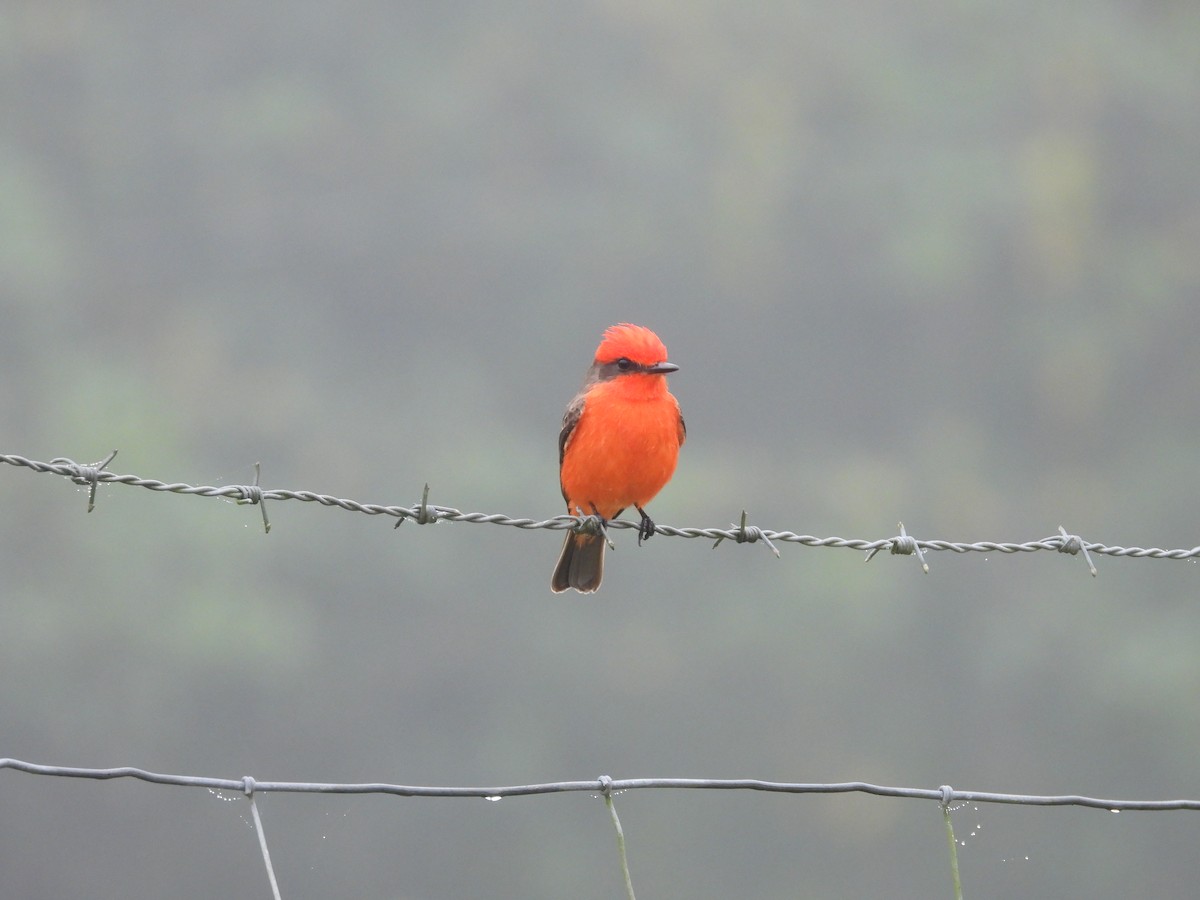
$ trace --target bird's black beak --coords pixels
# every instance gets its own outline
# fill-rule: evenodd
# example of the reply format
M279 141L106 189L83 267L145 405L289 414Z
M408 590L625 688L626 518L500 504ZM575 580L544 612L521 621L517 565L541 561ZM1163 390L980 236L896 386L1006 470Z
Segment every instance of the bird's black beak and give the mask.
M678 371L679 366L665 361L647 367L644 371L651 374L666 374Z

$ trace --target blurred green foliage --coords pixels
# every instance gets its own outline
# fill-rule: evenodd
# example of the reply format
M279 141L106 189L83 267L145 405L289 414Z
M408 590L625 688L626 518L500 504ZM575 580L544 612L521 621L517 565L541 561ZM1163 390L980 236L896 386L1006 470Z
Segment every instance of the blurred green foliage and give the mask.
M264 484L411 505L429 481L435 504L540 517L559 512L554 434L603 327L627 318L656 328L671 349L690 437L676 478L652 507L661 523L718 526L737 520L820 535L885 538L901 519L918 538L1025 541L1066 529L1113 545L1195 545L1200 244L1200 7L1190 3L680 4L96 4L0 5L0 425L8 453L89 461L121 448L112 470L192 483L248 483L261 459ZM911 560L785 547L779 562L760 548L658 539L638 550L622 531L598 597L552 598L546 587L559 536L469 525L418 527L298 504L274 505L269 537L252 508L111 486L88 516L82 491L56 478L0 471L0 755L79 766L121 764L228 777L478 784L637 775L875 781L969 789L1157 797L1195 796L1196 564L1102 559L1094 582L1075 558L933 555L929 577ZM613 897L622 889L604 807L583 797L484 804L270 797L260 801L285 896ZM618 798L639 894L696 897L932 896L949 888L938 810L874 799L640 795ZM0 894L17 897L242 896L263 886L256 846L229 808L147 786L59 784L8 773L0 825ZM984 809L963 811L961 866L968 896L1185 896L1195 888L1191 818Z

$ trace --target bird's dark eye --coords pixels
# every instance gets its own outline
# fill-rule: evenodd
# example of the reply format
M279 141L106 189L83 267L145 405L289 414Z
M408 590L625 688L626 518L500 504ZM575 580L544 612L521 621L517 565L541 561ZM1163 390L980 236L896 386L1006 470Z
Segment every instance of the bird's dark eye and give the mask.
M622 371L627 371L633 367L633 364L631 360L623 357L617 360L617 367Z

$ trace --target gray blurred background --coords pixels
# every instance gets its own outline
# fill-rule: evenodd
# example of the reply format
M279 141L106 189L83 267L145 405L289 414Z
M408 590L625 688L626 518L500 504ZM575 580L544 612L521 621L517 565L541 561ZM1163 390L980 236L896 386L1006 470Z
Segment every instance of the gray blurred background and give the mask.
M249 483L261 459L264 485L411 506L429 481L434 504L541 519L561 513L555 435L604 327L625 319L653 327L668 344L690 436L675 479L650 507L660 524L725 527L747 509L753 524L822 536L888 538L900 520L921 539L1025 541L1067 530L1113 545L1192 548L1198 539L1200 204L1200 8L1193 2L654 3L36 3L0 3L0 451L92 462L119 448L112 471L193 484ZM762 547L616 534L603 591L587 598L547 590L562 533L447 523L425 528L299 503L273 503L266 537L256 508L112 485L86 515L86 492L64 479L0 468L0 755L57 765L122 766L231 778L475 785L636 776L832 781L1150 799L1200 796L1200 620L1195 562L1098 558L1099 577L1068 555L932 555L929 576L911 558L784 545L779 561ZM284 898L620 898L614 835L601 800L574 794L501 801L273 795L258 799ZM657 792L618 798L639 898L925 898L952 895L938 805L883 798ZM53 779L0 771L0 895L8 899L269 897L248 806L193 789ZM1198 878L1196 815L983 806L955 813L967 897L1188 897Z

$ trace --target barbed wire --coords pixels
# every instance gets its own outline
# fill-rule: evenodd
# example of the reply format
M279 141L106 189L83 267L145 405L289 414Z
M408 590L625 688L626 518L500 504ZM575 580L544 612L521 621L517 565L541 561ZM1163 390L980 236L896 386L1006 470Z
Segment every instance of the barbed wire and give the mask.
M256 799L258 793L378 794L408 797L476 798L494 801L506 797L582 792L603 795L615 831L627 900L635 900L626 851L626 839L612 799L616 793L650 789L750 791L796 794L864 794L883 797L937 801L945 819L956 897L962 897L950 812L959 804L976 803L1085 807L1112 811L1200 810L1200 800L1118 800L1076 795L1035 795L955 790L947 784L935 789L888 786L865 782L795 783L747 779L642 778L614 779L606 775L587 780L487 787L258 781L250 776L234 779L157 773L134 767L98 768L61 767L2 758L0 767L42 776L102 780L129 778L149 783L243 793L250 804L258 844L274 899L281 897ZM272 530L265 501L295 500L396 519L396 527L410 520L422 525L445 521L505 525L522 529L583 530L604 534L605 528L638 528L636 523L618 520L603 523L595 517L563 515L541 520L468 512L429 503L429 485L425 485L420 502L412 507L365 503L310 491L261 488L261 465L256 463L253 485L199 486L117 474L106 470L116 455L115 449L104 461L83 465L62 457L44 463L16 455L0 454L0 462L39 473L59 475L88 488L87 512L94 511L98 484L124 484L167 493L223 498L260 507L265 532ZM1090 554L1157 559L1197 559L1200 548L1166 550L1157 548L1119 547L1085 541L1059 525L1059 534L1028 542L960 542L915 539L900 522L897 536L872 541L808 535L765 529L749 524L744 510L738 523L724 528L681 528L657 525L655 531L672 537L712 539L714 549L727 539L739 543L763 542L778 558L776 542L863 551L868 561L884 549L895 555L915 555L928 573L925 551L1022 553L1046 550L1083 556L1092 576L1098 574Z
M236 503L258 505L262 513L265 533L271 530L265 501L297 500L374 516L389 516L398 519L396 527L409 520L423 525L443 521L503 525L522 529L597 530L600 525L594 516L560 515L546 519L516 518L501 514L465 512L455 508L428 504L429 487L426 483L421 502L410 507L366 503L305 490L265 489L259 485L260 465L255 463L255 483L248 485L198 486L177 482L173 483L105 471L116 455L116 449L103 461L82 465L62 456L45 463L10 454L0 454L0 462L40 473L60 475L89 488L88 513L95 509L96 487L101 483L137 486L158 492L233 499ZM926 573L930 570L923 551L977 552L1009 554L1050 551L1075 555L1082 554L1092 576L1098 574L1090 554L1118 557L1183 560L1200 558L1200 545L1189 549L1170 549L1114 546L1087 541L1059 526L1059 534L1024 542L922 540L909 535L901 522L898 536L873 540L824 537L761 528L747 523L747 513L742 510L740 522L727 528L678 527L656 524L654 533L675 537L712 540L714 548L727 539L740 544L762 542L778 557L776 542L793 543L815 548L840 548L866 552L868 561L884 549L893 555L916 555ZM638 523L614 519L606 523L606 528L639 528Z
M795 783L748 779L656 778L615 779L608 776L582 780L506 786L423 786L382 783L338 783L263 781L247 776L235 779L158 773L134 767L84 768L38 764L10 758L0 758L0 767L42 776L104 780L128 778L155 784L247 793L376 794L410 797L471 798L490 800L497 798L579 792L598 794L653 789L743 791L797 794L833 794L856 793L903 799L931 800L943 805L975 803L1039 806L1072 806L1114 811L1156 811L1185 810L1200 811L1200 799L1146 800L1107 799L1077 795L1033 795L962 790L942 786L935 789L889 786L863 782L823 783Z

